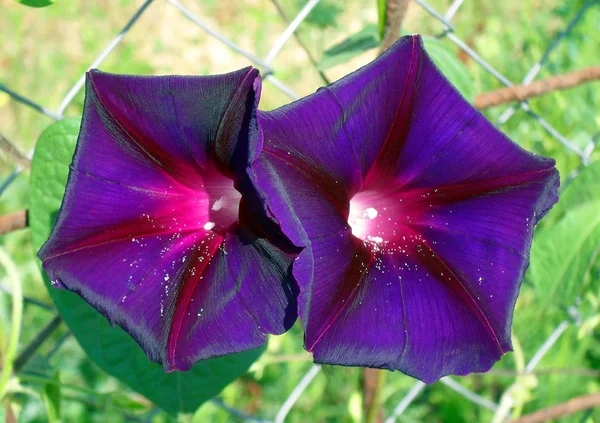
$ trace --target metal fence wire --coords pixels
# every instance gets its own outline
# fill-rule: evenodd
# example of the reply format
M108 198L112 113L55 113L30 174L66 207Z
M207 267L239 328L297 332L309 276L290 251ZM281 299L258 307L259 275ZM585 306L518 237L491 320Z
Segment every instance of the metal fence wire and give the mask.
M299 98L294 92L277 78L277 71L270 64L319 2L319 0L309 0L295 17L288 22L288 26L277 38L272 47L264 58L260 58L236 44L225 35L211 28L203 19L192 12L177 0L163 0L178 10L182 16L197 25L199 29L219 41L227 48L243 56L262 70L264 79L293 100ZM438 36L447 38L505 86L510 87L513 83L490 65L486 60L455 35L455 29L451 21L459 11L465 0L454 0L445 12L441 13L423 0L414 0L422 9L434 19L440 22L445 30ZM253 422L283 423L292 409L306 389L321 372L321 366L314 363L299 381L281 406L273 419L266 419L250 415L216 398L211 402L239 420ZM520 108L562 146L579 156L582 166L587 166L595 145L591 136L585 148L581 149L560 133L530 107L526 100L506 108L495 123L499 126L505 124L514 114ZM459 383L456 378L444 377L439 382L479 407L483 407L494 412L493 423L498 423L506 421L515 403L510 388L504 392L498 404L468 389ZM51 110L1 84L0 89L15 100L55 120L62 120L65 110L84 86L85 74L83 74L65 95L56 111ZM521 84L527 85L534 81L550 55L578 23L592 4L598 4L597 0L588 0L562 31L553 38L544 53L523 78ZM525 373L531 373L553 346L569 327L580 325L580 320L576 306L572 306L567 312L563 321L559 324L531 358L525 368ZM161 0L146 0L136 11L122 29L88 67L88 69L99 67L121 42L147 9ZM417 380L399 402L384 423L394 423L429 386ZM18 165L0 185L0 196L24 169ZM311 64L317 65L311 57Z

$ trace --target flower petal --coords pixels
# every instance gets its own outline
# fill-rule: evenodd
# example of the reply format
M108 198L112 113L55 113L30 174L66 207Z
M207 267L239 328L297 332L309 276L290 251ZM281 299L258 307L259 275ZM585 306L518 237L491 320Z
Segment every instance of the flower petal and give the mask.
M246 139L256 128L254 117L260 84L256 70L247 69L214 77L130 77L91 72L88 77L83 121L62 207L50 238L38 253L53 284L76 292L114 323L120 325L132 335L152 360L161 363L166 370L185 370L201 359L262 346L268 333L283 333L294 323L296 313L295 291L288 275L293 256L272 245L265 234L256 231L254 217L262 212L262 205L247 200L240 205L242 196L233 186L242 184L240 172L253 160L260 145Z
M338 298L339 284L350 264L348 259L351 255L354 244L349 226L336 206L326 194L302 171L275 156L264 152L253 165L257 185L261 188L268 201L269 209L273 215L278 217L282 230L297 245L305 247L294 262L293 271L296 280L303 284L299 296L299 314L302 319L306 334L305 344L310 344L312 334L320 334L326 325L332 308L341 302L342 297ZM262 126L267 131L269 126ZM318 287L318 294L313 294Z
M529 154L499 131L478 111L471 106L437 69L427 54L419 36L408 36L402 38L375 61L331 85L327 90L333 94L344 111L344 127L346 135L351 133L355 144L364 146L360 158L367 167L368 178L362 188L384 183L381 179L387 175L399 178L404 187L432 187L499 178L553 167L553 160ZM305 113L311 113L308 106ZM304 148L314 148L311 144Z
M542 211L533 199L553 185L547 181L534 181L526 186L520 186L454 203L434 206L426 213L409 214L410 221L394 227L396 235L370 247L374 250L359 288L344 300L348 304L312 348L317 362L397 369L427 382L432 382L445 375L488 370L503 353L511 349L510 330L514 306L527 263L529 245L535 221L533 217ZM428 201L436 202L435 198L428 196ZM387 220L385 211L381 218Z
M123 153L127 153L126 159L133 157L152 163L154 167L164 171L183 184L193 182L187 180L208 162L209 157L213 155L220 171L228 174L230 162L236 161L243 165L250 163L257 154L261 146L251 142L257 137L249 138L249 133L255 132L254 115L260 94L260 78L256 69L249 67L229 74L199 77L181 76L134 76L109 74L96 70L89 71L86 83L87 101L98 115L89 120L109 126L121 148L117 150L117 160L122 159ZM146 175L137 175L137 179L141 179ZM114 148L106 147L111 152Z
M305 345L317 362L397 369L429 382L448 374L487 370L510 347L510 328L513 309L527 263L533 227L557 200L558 175L552 160L530 154L508 139L463 99L428 58L419 37L404 37L374 62L313 95L275 111L258 114L264 137L263 155L254 163L254 182L266 200L269 211L296 245L306 247L295 263L293 273L299 285L299 314L305 326Z

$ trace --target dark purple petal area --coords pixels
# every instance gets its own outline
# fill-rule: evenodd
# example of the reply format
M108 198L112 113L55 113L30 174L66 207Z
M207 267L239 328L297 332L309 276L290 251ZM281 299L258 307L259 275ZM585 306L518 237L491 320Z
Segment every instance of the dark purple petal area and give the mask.
M83 121L63 203L51 237L39 252L44 267L54 284L76 292L114 323L128 330L152 360L162 364L166 370L186 370L201 359L262 346L268 333L283 333L294 323L296 310L295 297L288 273L293 256L268 242L269 235L257 230L255 218L264 208L254 200L240 203L242 196L233 185L242 185L243 173L258 153L261 145L247 138L256 131L255 113L260 87L257 69L247 68L230 74L207 77L139 77L112 75L94 71L88 74Z
M429 383L446 375L488 370L511 347L510 329L513 310L528 259L534 225L557 200L558 175L552 160L526 152L500 132L460 96L429 59L418 36L411 36L403 38L374 62L313 95L271 112L259 112L258 119L264 135L263 152L253 166L253 180L284 233L299 247L305 247L294 264L293 273L299 285L298 311L305 328L305 347L314 353L315 362L397 369Z

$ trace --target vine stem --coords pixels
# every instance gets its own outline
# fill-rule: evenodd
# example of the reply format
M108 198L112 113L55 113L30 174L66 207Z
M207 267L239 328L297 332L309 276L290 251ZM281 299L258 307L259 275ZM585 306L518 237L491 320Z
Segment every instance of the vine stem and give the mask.
M4 136L0 133L0 150L4 152L8 157L8 158L13 160L16 164L26 169L31 169L31 159L26 156L25 154L21 153L19 149L10 141Z
M28 224L28 215L27 210L21 210L9 214L0 216L0 235L6 234L15 230L25 228Z
M385 385L386 377L386 372L378 369L364 368L363 373L364 399L364 407L366 411L366 423L376 423L383 422L383 416L381 412L381 403L382 391Z
M23 301L22 288L18 279L16 266L4 249L0 247L0 264L6 269L8 278L13 285L12 302L12 312L11 331L8 345L4 359L4 362L0 379L0 400L5 397L8 382L13 370L13 362L16 355L20 333L23 308Z
M600 403L600 393L596 393L579 396L571 399L563 403L546 408L521 417L517 419L511 420L511 423L540 423L565 417L581 411L597 407Z
M381 54L386 50L400 37L402 24L408 8L409 0L386 0L386 17L385 30L382 42L381 41L380 54Z

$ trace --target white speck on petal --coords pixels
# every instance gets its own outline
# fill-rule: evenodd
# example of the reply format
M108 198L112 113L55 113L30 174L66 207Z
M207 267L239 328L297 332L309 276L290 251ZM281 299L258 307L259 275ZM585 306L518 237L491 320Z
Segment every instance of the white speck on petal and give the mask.
M378 211L375 209L371 207L370 207L366 209L364 215L365 216L372 220L373 219L375 219L378 215Z
M214 202L212 206L212 210L217 211L221 209L223 207L224 203L224 197L220 197L217 201Z

